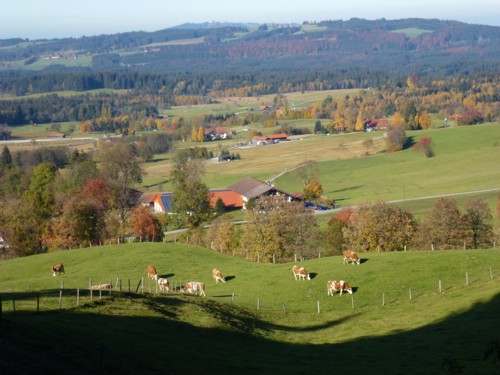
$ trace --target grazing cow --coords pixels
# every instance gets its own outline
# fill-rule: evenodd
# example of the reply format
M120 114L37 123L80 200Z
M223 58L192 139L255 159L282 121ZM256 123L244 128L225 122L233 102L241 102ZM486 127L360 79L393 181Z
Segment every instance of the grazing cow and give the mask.
M310 275L304 268L304 267L294 265L292 269L293 275L294 273L295 280L310 280Z
M64 267L62 263L58 263L52 266L52 275L55 277L58 272L59 276L61 273L65 273Z
M92 285L91 288L93 290L108 290L112 288L112 285L110 284L100 284L96 285Z
M184 293L194 294L202 296L206 296L205 293L205 284L206 283L202 282L190 281L192 282L187 282L181 290Z
M152 279L156 280L158 279L158 275L155 267L151 265L148 265L147 268L148 277Z
M349 263L350 262L354 265L356 262L359 266L360 262L360 259L356 252L348 250L343 252L343 263L344 265Z
M212 274L214 279L217 284L219 281L226 282L225 278L224 277L218 269L214 268L212 271Z
M167 279L165 278L158 278L157 282L160 289L160 291L166 291L168 294L169 290L169 283Z
M348 283L343 280L336 280L334 281L328 281L327 284L327 294L333 296L334 292L336 291L340 291L340 296L344 292L348 292L349 294L353 294L352 289L348 284Z

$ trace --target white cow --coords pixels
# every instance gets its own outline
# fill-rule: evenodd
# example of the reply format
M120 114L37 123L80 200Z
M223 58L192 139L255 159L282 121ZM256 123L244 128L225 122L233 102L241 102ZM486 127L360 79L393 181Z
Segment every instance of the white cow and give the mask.
M157 282L160 289L160 291L164 291L168 293L169 291L169 283L167 279L165 278L158 278Z
M353 294L352 289L348 284L348 283L343 280L335 280L333 281L328 281L327 284L327 294L333 296L334 292L336 291L340 291L340 296L344 292L348 292L349 294Z
M295 280L310 280L310 275L304 268L304 267L294 265L292 269L293 274L295 278Z
M112 289L112 285L108 283L109 284L102 284L92 285L91 288L93 290L107 290Z
M196 294L194 295L206 296L205 293L205 283L203 282L191 281L192 282L187 282L181 290L183 293Z
M218 281L226 282L226 281L224 277L218 269L214 268L212 271L212 275L216 283L220 282Z

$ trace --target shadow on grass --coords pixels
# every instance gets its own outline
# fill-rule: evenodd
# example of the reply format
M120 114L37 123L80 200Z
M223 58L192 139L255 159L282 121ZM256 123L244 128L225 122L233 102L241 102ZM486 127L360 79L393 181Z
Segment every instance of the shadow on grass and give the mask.
M219 303L213 300L178 296L106 300L80 308L31 314L14 315L4 312L0 320L0 372L16 374L40 373L97 374L184 374L234 372L241 374L300 374L305 373L330 374L334 368L336 374L500 374L500 329L498 325L498 312L500 308L500 293L487 302L474 304L469 310L453 314L438 322L409 331L396 331L383 336L361 337L349 341L339 342L336 337L338 331L347 329L356 322L357 312L347 317L335 318L335 313L323 313L324 319L316 323L311 315L311 324L293 325L295 315L289 313L290 325L271 323L263 319L262 315L234 305Z
M230 281L236 278L236 276L233 275L225 277L226 282Z

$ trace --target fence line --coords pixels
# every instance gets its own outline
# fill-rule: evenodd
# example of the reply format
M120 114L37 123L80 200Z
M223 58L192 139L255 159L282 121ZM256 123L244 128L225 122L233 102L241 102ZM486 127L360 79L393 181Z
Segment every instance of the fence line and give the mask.
M38 291L33 292L33 296L36 300L36 308L35 310L38 314L42 308L41 300L49 300L52 307L46 310L54 310L63 308L63 300L70 300L72 292L64 292L64 290L69 291L70 289L59 288L58 293L54 291L45 293ZM281 311L286 313L291 310L283 303L279 303L279 307L273 306L269 306L263 309L261 298L257 297L256 311ZM0 292L0 315L5 314L7 305L4 298ZM13 315L20 310L16 304L16 293L11 296L11 303ZM174 285L173 292L180 292L182 288L182 280L173 280ZM139 289L142 285L141 294L144 294L144 278L142 277L138 282L135 294L139 294ZM76 288L76 305L79 306L81 301L80 288ZM93 302L93 292L94 288L90 284L88 299L89 302ZM438 289L440 295L444 292L442 280L438 279ZM409 296L409 301L413 303L414 291L410 286L408 290ZM318 314L325 309L321 309L320 300L317 300L315 308ZM489 265L488 270L489 281L494 279L493 270ZM382 306L387 306L386 293L382 293ZM228 296L230 299L230 303L235 304L235 291ZM355 310L355 298L351 294L351 308ZM467 270L465 287L469 287L469 273ZM115 285L119 285L121 290L122 279L117 277ZM111 298L113 286L110 279L109 288L109 295ZM20 305L22 311L26 311L26 302ZM102 288L99 288L99 299L103 299L102 292ZM248 306L248 302L240 302L239 304ZM129 291L131 280L128 279ZM29 301L29 298L22 298L22 300ZM99 284L99 286L105 286L109 284ZM149 295L153 295L151 291L149 287ZM158 289L156 289L154 294L158 294ZM331 311L331 309L326 309L326 312ZM88 283L91 284L91 278Z

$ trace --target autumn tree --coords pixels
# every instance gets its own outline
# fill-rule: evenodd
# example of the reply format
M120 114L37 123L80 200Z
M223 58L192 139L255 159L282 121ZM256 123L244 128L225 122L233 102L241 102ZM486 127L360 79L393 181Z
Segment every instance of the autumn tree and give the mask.
M412 147L414 151L418 151L422 152L425 156L429 158L435 156L435 154L432 147L432 138L430 137L421 137L416 144Z
M207 236L206 241L209 245L212 250L218 251L224 253L233 253L236 249L238 245L238 239L237 232L233 223L231 215L225 215L217 217L215 220L213 220L209 229L207 232Z
M418 125L423 129L429 129L432 125L432 120L427 111L422 111L419 115Z
M49 247L55 249L75 247L84 243L86 244L91 243L98 244L102 239L105 233L105 213L99 206L96 200L92 198L87 198L80 195L75 195L68 200L64 206L62 215L52 221Z
M343 233L350 223L350 217L352 214L352 209L347 209L333 216L328 222L328 226L324 232L324 238L325 242L328 247L326 254L329 255L340 254L344 248L346 243Z
M350 223L344 231L344 235L347 242L353 250L364 251L398 251L403 250L410 242L416 230L416 223L411 213L405 211L399 207L390 205L384 202L378 202L374 203L364 203L355 208L350 218Z
M455 249L463 246L463 244L467 237L468 226L465 218L460 211L455 200L451 198L445 197L437 199L430 212L425 218L419 227L418 234L415 239L417 246L427 249L433 248L438 249Z
M113 203L118 210L121 221L124 222L127 210L135 204L134 199L130 194L130 189L142 181L142 171L140 166L140 162L137 156L137 151L134 145L129 143L110 143L105 145L100 154L102 165L102 173L113 193Z
M321 185L320 181L316 178L312 178L309 182L304 188L303 197L304 200L309 201L313 201L320 197L322 195L323 191L322 185Z
M493 228L492 222L493 218L489 208L486 202L480 199L467 201L464 206L464 216L469 230L469 234L467 242L475 249L482 247L490 247L494 239Z
M360 110L358 113L356 120L355 126L355 130L358 131L363 131L364 129L364 121L363 112Z
M160 239L161 235L161 228L160 221L152 213L147 207L142 206L138 206L131 209L130 214L130 222L132 230L134 235L145 239L154 241Z
M240 242L241 250L256 258L259 253L261 261L268 262L272 261L283 262L293 259L294 254L304 257L310 256L311 247L316 230L316 219L312 210L305 208L301 202L287 202L283 196L274 196L270 197L262 197L257 200L252 210L247 210L246 217L247 223L244 227Z
M7 203L0 204L0 235L9 246L7 256L24 256L42 253L45 249L42 242L43 237L46 232L47 225L47 221L43 220L38 216L34 214L34 209L33 202L20 199L12 199Z
M401 126L389 126L386 137L387 149L390 152L395 152L399 151L403 149L406 142L406 133L405 129Z

